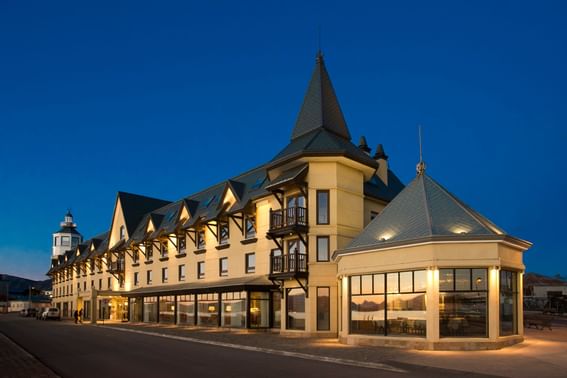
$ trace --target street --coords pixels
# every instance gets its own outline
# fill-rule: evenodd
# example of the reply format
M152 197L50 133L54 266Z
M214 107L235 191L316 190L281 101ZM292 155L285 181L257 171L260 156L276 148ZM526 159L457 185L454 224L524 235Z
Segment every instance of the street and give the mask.
M78 325L65 321L42 321L10 315L2 315L0 319L0 331L46 365L61 377L110 377L153 376L170 377L191 375L202 377L228 376L233 377L285 377L303 375L311 375L335 377L362 377L437 376L461 376L464 374L448 370L413 365L401 364L395 366L386 364L381 367L365 368L333 362L324 362L260 352L237 349L122 331L114 329L89 325Z

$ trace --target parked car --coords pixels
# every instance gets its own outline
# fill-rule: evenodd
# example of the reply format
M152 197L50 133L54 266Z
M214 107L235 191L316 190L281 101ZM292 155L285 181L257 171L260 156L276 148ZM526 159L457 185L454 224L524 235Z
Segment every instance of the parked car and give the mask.
M60 312L58 308L52 307L50 307L45 310L42 315L42 319L45 320L53 319L54 320L61 320Z
M34 308L30 308L27 310L26 317L35 317L38 311L38 309Z
M20 316L24 317L27 316L27 309L22 309L20 312Z

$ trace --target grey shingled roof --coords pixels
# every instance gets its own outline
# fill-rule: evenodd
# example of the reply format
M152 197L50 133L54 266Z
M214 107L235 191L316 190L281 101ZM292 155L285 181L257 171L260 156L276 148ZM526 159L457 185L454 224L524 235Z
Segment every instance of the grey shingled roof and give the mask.
M337 252L338 256L363 249L374 249L397 245L410 244L415 241L438 238L464 240L469 239L488 239L501 238L506 235L504 231L465 204L427 175L421 174L405 187L363 231L343 250Z
M140 195L122 192L118 192L118 197L120 200L128 234L128 235L132 235L134 231L146 213L150 212L167 205L171 202L163 200Z
M270 163L270 167L279 165L302 156L345 156L366 165L377 168L379 164L373 159L348 140L336 135L323 128L318 128L291 141L291 142L272 159Z
M388 202L395 198L404 188L403 184L395 174L390 170L388 170L388 185L385 185L379 177L375 175L368 181L364 183L364 194L367 196L379 199Z
M308 164L303 164L285 171L273 180L271 180L270 184L266 186L267 190L280 187L285 184L294 181L307 173L308 169Z
M350 141L351 137L330 79L324 63L323 57L319 51L317 56L316 63L305 97L294 128L292 134L292 140L321 127Z

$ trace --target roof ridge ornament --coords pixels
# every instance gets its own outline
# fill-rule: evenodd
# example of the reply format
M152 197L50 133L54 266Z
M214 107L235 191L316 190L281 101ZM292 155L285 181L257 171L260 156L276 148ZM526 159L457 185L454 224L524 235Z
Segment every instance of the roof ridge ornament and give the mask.
M426 165L423 160L422 145L422 139L421 126L422 125L418 124L418 128L419 146L419 161L417 165L416 166L417 175L419 176L424 174L425 173Z

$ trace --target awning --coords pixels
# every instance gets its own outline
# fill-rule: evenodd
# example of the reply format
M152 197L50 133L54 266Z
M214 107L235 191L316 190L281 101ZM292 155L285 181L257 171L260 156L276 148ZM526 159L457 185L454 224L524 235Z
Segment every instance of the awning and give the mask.
M277 288L266 276L262 276L244 277L205 282L197 282L172 285L166 285L146 287L133 290L126 292L121 292L119 295L131 297L155 295L163 295L186 294L213 292L241 291L249 289L266 290Z

